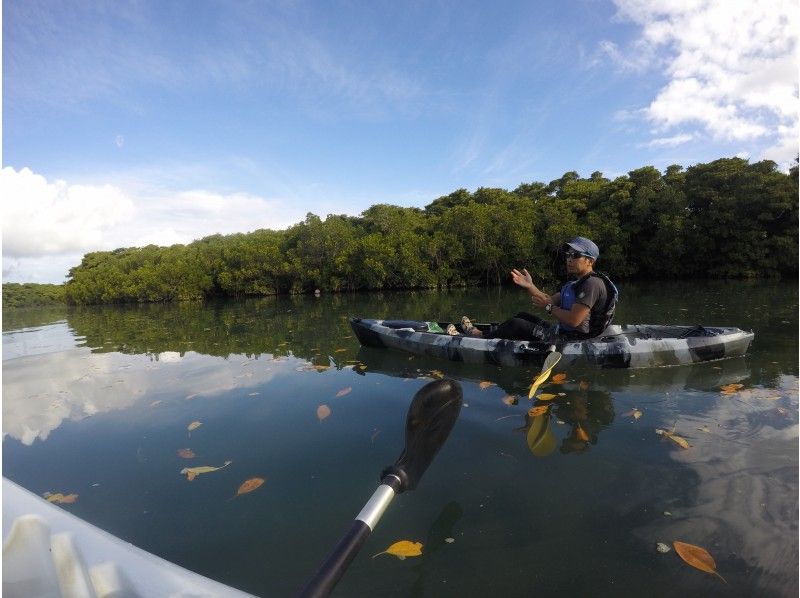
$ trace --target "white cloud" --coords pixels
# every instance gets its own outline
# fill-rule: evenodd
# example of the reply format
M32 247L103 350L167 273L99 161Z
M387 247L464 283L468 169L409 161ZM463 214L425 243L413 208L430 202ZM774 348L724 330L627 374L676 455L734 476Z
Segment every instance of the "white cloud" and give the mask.
M670 137L658 138L652 140L646 145L650 147L674 147L690 141L694 138L694 134L682 133Z
M208 235L246 232L262 228L283 229L302 220L305 214L299 202L272 200L244 193L223 194L205 190L129 192L113 185L77 185L62 181L50 182L26 168L18 171L7 166L0 171L0 193L2 197L3 261L3 279L7 282L16 281L61 282L71 266L76 266L85 252L132 246L184 244Z
M98 186L70 185L64 181L49 182L27 168L17 171L10 167L4 167L0 173L0 189L2 193L3 255L16 258L37 257L57 255L89 249L103 244L104 231L116 224L129 218L133 211L133 202L118 189L108 185Z
M600 49L626 70L646 59L651 67L662 68L668 81L645 110L646 116L662 134L684 124L699 125L716 141L737 141L776 138L776 143L766 154L780 161L792 161L797 151L798 87L797 35L799 24L797 2L788 0L613 0L618 8L617 19L636 23L642 27L641 35L624 52L611 42L602 42Z

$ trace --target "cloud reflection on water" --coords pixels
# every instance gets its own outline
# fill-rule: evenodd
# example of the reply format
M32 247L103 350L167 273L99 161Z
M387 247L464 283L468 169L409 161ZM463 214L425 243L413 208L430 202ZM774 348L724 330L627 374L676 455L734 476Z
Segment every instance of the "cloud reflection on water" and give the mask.
M248 388L265 384L275 376L275 362L265 355L258 360L236 355L226 359L190 353L165 352L156 356L113 353L92 353L87 347L8 359L3 362L3 438L9 436L31 446L36 439L44 440L66 420L78 421L95 414L127 409L142 401L152 401L155 394L167 400L181 400L219 394L238 388ZM283 364L294 363L294 359L284 359Z
M717 401L715 407L699 415L680 415L676 432L687 438L693 446L687 451L667 445L672 459L686 467L693 475L680 479L692 481L683 487L663 487L661 491L670 516L663 515L659 507L655 518L635 530L635 534L650 544L679 540L703 546L716 558L718 569L733 584L737 574L758 577L759 591L781 595L796 588L796 564L798 556L798 486L797 465L798 427L789 414L798 407L796 379L788 386L765 394L781 394L781 400L727 398ZM784 415L778 407L790 409ZM710 433L701 430L706 425Z

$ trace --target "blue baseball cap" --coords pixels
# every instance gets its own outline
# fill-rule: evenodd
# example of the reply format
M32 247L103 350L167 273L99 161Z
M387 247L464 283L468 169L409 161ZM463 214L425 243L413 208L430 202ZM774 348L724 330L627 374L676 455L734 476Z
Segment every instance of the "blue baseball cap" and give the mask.
M576 251L595 260L599 259L599 248L594 242L584 237L576 237L565 244Z

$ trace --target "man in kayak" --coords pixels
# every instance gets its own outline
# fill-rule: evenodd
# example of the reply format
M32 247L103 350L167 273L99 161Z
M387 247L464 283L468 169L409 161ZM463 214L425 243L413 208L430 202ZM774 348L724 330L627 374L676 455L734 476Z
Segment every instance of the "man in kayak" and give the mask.
M466 335L488 338L499 338L515 340L532 340L552 342L559 340L576 340L592 338L599 335L612 321L618 293L616 288L606 275L594 271L594 265L599 256L599 249L595 243L584 237L576 237L565 244L562 250L565 257L567 272L576 279L563 285L560 291L551 296L537 288L527 270L512 270L511 274L513 282L527 291L536 307L542 308L547 315L557 321L553 323L526 312L520 312L510 319L503 322L489 332L484 333L476 328L466 316L462 318L461 331ZM446 332L452 334L458 334L452 323Z

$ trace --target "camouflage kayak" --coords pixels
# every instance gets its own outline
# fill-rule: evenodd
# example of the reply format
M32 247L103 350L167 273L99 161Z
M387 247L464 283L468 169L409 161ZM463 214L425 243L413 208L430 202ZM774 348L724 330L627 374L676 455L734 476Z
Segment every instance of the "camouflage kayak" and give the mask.
M599 337L578 341L563 341L552 344L540 342L499 339L486 339L460 335L452 336L432 330L445 329L448 323L404 320L383 320L351 318L350 324L362 346L397 349L413 354L466 363L487 363L505 366L541 366L548 352L554 349L562 353L561 365L578 365L605 368L643 368L682 365L740 356L746 352L754 337L753 332L747 332L735 327L717 327L666 325L611 325ZM491 325L475 324L480 330L488 330Z

